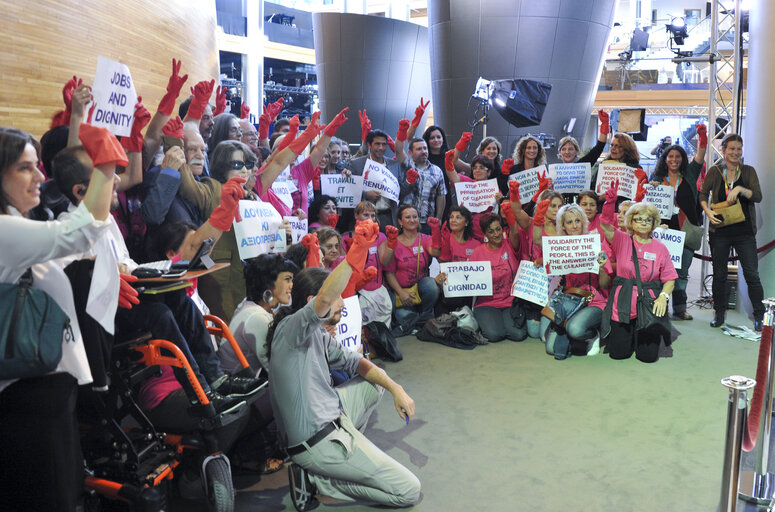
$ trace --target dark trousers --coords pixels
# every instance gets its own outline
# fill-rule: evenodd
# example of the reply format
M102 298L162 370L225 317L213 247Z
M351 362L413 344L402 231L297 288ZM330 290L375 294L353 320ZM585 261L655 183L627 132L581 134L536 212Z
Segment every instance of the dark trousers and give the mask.
M83 460L75 411L77 392L76 379L67 373L57 373L40 377L18 380L0 393L0 508L3 512L52 511L74 511L83 488Z
M637 333L637 344L635 340L636 329L634 319L628 323L621 323L611 320L611 331L607 339L607 344L609 352L609 356L613 359L627 359L631 357L634 351L637 359L647 363L656 362L659 357L660 335L646 331L641 331Z
M763 303L763 288L759 276L755 237L750 234L725 234L711 233L709 239L712 256L713 274L712 292L715 311L725 311L728 303L727 290L726 286L728 274L727 266L730 248L734 248L739 257L739 262L742 267L743 273L748 289L749 298L752 303L754 318L758 320L762 320L765 310Z

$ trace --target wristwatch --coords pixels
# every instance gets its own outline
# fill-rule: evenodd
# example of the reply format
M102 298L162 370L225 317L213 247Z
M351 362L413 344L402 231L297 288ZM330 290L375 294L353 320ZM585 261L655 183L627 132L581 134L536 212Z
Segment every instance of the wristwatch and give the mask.
M664 296L666 299L667 300L669 301L669 297L670 298L668 294L664 292L660 292L659 296Z

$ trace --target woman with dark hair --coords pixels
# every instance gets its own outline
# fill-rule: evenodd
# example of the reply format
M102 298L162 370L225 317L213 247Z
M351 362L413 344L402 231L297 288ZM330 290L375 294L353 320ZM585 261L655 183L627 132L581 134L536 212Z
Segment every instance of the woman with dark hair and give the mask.
M344 253L342 237L335 229L324 225L316 230L318 238L319 245L323 255L321 262L321 266L330 270L343 260Z
M451 207L449 219L442 228L442 244L441 253L438 259L442 262L451 262L470 261L474 251L481 244L473 236L473 216L467 208L460 206ZM437 310L437 314L449 312L471 304L471 297L446 297L442 294ZM446 274L442 272L435 277L437 285L442 286L446 279Z
M327 195L316 195L309 208L309 231L313 233L315 229L325 226L335 227L338 221L337 202L335 198Z
M446 153L445 170L451 186L458 182L468 182L489 180L495 177L495 168L492 160L483 155L477 155L472 159L471 166L473 178L467 176L459 173L455 169L454 163L457 154L457 150L451 150ZM484 234L481 229L479 219L486 213L492 212L493 207L489 207L486 211L473 214L473 235L476 240L480 242L484 241ZM499 191L494 194L493 198L494 204L502 200L503 194Z
M422 139L425 140L428 150L428 161L444 170L444 165L445 155L449 148L445 132L440 126L435 125L431 125L422 133ZM454 187L450 185L449 179L446 173L443 172L444 182L447 192L444 211L442 216L442 220L448 219L451 208L456 202L456 195ZM412 140L414 133L414 128L410 127L408 134L408 140Z
M651 178L651 185L666 185L674 188L673 214L667 224L670 229L694 231L699 235L693 240L688 240L691 244L684 243L681 266L672 295L673 318L681 320L692 320L692 316L686 311L687 303L686 291L689 269L693 259L694 251L700 249L702 224L700 208L697 200L698 192L696 183L703 166L707 144L707 130L704 124L699 124L697 128L698 138L698 151L690 163L684 148L678 145L671 146L662 152Z
M213 131L208 143L208 153L210 155L210 161L212 164L212 153L219 143L226 140L241 141L242 137L242 130L239 123L239 119L235 116L229 113L223 113L214 117Z
M721 148L725 165L712 167L708 172L699 195L700 204L709 220L709 240L713 263L713 282L712 289L715 314L711 327L719 327L724 324L727 305L727 264L730 248L734 248L739 257L753 310L755 331L761 332L763 325L764 306L762 302L763 290L758 271L758 260L755 235L757 231L755 209L755 204L762 201L762 193L756 171L753 167L742 163L742 154L743 142L742 137L736 134L728 134L722 141ZM722 215L711 210L711 205L720 203L731 206L739 202L742 208L744 221L731 225L723 225Z

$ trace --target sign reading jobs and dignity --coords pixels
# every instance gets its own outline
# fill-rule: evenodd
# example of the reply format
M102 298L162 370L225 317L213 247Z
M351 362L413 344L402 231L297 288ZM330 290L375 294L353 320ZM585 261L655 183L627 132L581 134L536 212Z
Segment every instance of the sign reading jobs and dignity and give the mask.
M473 213L480 213L495 205L495 194L499 191L496 178L482 181L468 182L459 182L455 183L458 204L467 208Z
M583 190L589 190L591 182L591 165L587 162L575 163L549 164L548 174L553 182L553 191L561 193L578 193Z
M280 228L283 219L270 203L260 201L240 200L238 209L241 217L241 222L233 222L240 258L244 260L269 252L284 252L286 248L286 231Z
M535 267L532 261L522 260L513 282L511 295L545 307L548 302L549 298L549 279L543 267Z
M384 166L370 159L367 159L364 166L363 175L363 192L374 190L378 192L383 196L397 203L399 196L399 184L397 178Z
M539 189L538 173L542 175L546 170L545 164L537 167L515 173L509 176L509 180L517 180L520 184L520 201L523 205L528 203Z
M597 176L595 191L597 194L602 196L610 187L611 181L619 180L618 194L629 199L633 199L637 193L637 179L634 174L635 169L624 164L618 163L608 163L604 162L599 165Z
M542 238L543 257L549 275L565 275L570 273L599 272L599 267L597 260L601 247L600 235L596 233L587 235L569 236L546 236Z
M653 239L660 241L666 246L670 254L670 256L675 268L680 268L682 264L682 258L686 232L678 230L658 228L656 228L652 234Z
M323 195L327 195L336 198L338 208L354 208L361 200L364 178L361 176L355 176L345 177L340 174L324 174L320 176L321 191Z
M456 297L489 296L493 294L491 265L491 261L468 261L466 262L440 263L440 272L446 274L447 279L443 287L443 292L445 297Z
M356 295L344 299L344 305L341 314L341 318L336 327L336 339L344 348L352 351L356 351L361 347L362 317L357 293Z
M653 205L657 208L662 219L669 219L673 216L675 188L667 185L659 185L655 187L651 185L645 185L646 193L644 199L644 201Z
M95 109L92 115L91 124L94 126L107 128L116 136L129 136L134 118L134 113L137 96L129 69L126 65L100 56L98 60L94 83L92 90Z

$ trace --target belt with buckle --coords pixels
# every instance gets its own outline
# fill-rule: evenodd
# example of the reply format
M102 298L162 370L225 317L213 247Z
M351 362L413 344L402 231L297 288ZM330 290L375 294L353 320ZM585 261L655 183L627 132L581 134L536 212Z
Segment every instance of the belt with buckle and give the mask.
M332 431L340 426L340 421L339 418L327 424L316 433L304 442L287 448L287 453L292 456L304 452L307 448L313 446L329 435Z

